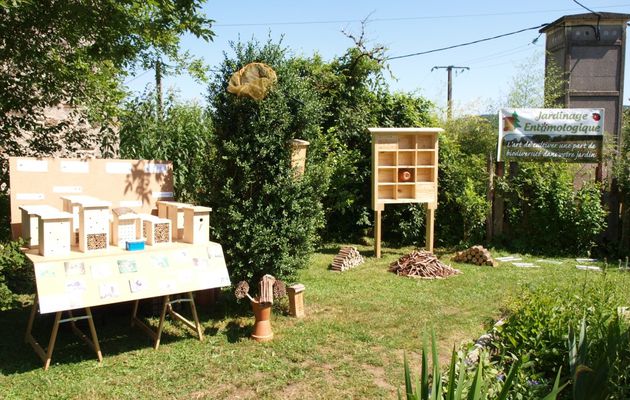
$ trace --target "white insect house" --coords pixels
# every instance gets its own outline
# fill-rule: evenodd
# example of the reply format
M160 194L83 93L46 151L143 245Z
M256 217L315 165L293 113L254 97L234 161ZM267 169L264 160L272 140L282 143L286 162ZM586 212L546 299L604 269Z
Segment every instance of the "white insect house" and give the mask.
M72 227L72 246L79 246L79 221L80 207L82 203L93 201L97 201L98 199L89 196L81 195L71 195L67 196L63 196L61 197L63 204L63 211L72 214L73 218L71 223Z
M51 206L45 205L24 205L19 207L21 214L21 237L26 240L26 244L30 248L38 246L39 242L39 218L38 213L47 213L56 212L60 211Z
M141 214L142 222L142 235L148 245L153 245L167 243L171 243L171 221L168 219L156 217L157 216L146 214Z
M72 214L59 211L49 211L38 212L38 234L39 254L43 256L66 256L70 254L71 250L71 228Z
M198 244L209 243L209 231L210 227L209 220L209 214L212 210L211 208L199 206L187 206L183 208L184 216L184 228L183 241L187 243Z
M105 250L109 247L110 225L110 212L109 208L111 203L99 200L89 200L80 202L79 217L79 250L83 252L99 250Z
M123 207L112 209L113 221L112 219L111 240L111 244L122 248L126 248L126 242L139 239L141 234L141 220L138 214L129 208Z
M163 218L168 218L171 222L171 236L174 242L183 238L185 224L184 219L184 207L193 207L189 204L171 201L157 201L158 211L158 217Z

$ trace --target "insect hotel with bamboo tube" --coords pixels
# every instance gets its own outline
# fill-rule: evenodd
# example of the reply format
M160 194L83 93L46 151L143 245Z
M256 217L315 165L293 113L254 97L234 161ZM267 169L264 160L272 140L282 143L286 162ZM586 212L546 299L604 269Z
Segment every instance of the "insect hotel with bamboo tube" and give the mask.
M434 240L434 218L437 205L438 151L438 134L444 130L440 128L369 128L372 138L372 207L375 212L375 226L374 231L375 245L375 256L380 259L381 253L381 213L384 209L386 204L411 203L425 203L427 208L426 217L426 249L432 253Z

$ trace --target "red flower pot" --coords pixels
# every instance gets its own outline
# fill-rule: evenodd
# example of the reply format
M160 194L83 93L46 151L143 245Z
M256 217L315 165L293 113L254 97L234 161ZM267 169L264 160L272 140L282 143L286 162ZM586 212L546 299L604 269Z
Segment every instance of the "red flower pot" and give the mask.
M259 342L265 342L273 339L273 333L270 320L271 316L271 303L261 303L257 301L253 301L251 302L255 317L255 322L253 332L251 336L253 339Z

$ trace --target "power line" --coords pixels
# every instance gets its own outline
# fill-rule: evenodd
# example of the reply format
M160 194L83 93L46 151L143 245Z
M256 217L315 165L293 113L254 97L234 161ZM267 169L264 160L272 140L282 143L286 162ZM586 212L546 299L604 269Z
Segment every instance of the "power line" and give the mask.
M407 17L378 18L370 19L367 22L393 22L408 21L427 20L444 19L499 16L514 15L536 14L543 13L576 11L574 7L569 9L552 9L546 10L524 11L503 12L495 13L462 14L429 16ZM272 26L301 25L314 25L348 23L359 23L364 21L357 19L340 19L338 20L325 20L303 21L278 21L270 22L238 23L219 23L213 24L213 27L239 27ZM620 4L600 7L600 9L606 9L626 7L630 6L630 3Z
M125 85L130 83L136 80L150 72L152 72L153 71L149 69L147 70L146 70L142 73L124 82Z
M387 58L386 60L392 60L405 58L428 54L452 49L471 45L501 38L532 30L537 30L549 24L547 23L536 26L527 28L526 28L511 32L477 40L473 41L450 46L420 52L397 56Z
M529 50L531 43L528 43L523 45L493 53L488 54L463 61L465 63L472 63L485 62L492 59L504 57L513 54L518 53L525 50Z
M581 7L590 12L596 15L600 16L602 15L597 12L596 12L585 6L576 0L573 0L573 2L577 4Z

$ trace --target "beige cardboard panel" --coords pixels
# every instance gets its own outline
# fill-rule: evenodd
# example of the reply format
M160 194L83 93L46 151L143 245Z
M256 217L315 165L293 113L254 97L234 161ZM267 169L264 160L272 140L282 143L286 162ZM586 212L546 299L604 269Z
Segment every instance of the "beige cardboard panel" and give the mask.
M229 286L230 281L221 245L210 242L202 245L175 243L147 247L145 251L129 252L114 246L97 254L73 252L67 257L44 257L37 255L36 250L29 250L26 254L33 261L41 313L47 313L114 303L206 289Z
M20 237L21 214L18 208L23 205L49 205L62 210L61 196L70 195L86 195L111 202L113 207L126 206L140 213L151 213L156 207L156 200L173 200L173 172L172 163L167 161L140 160L92 159L85 160L77 159L10 157L9 162L10 169L11 205L11 221L13 238Z

